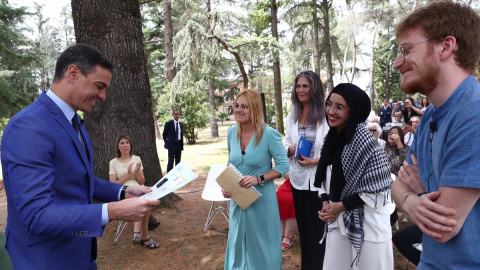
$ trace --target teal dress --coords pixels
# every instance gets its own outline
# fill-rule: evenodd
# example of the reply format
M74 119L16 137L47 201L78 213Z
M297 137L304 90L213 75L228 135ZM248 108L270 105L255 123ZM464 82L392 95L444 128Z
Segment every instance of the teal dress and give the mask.
M263 186L259 185L255 186L262 195L257 200L244 210L232 200L230 204L228 239L225 260L225 269L232 270L232 269L251 270L265 269L280 270L282 265L281 234L280 220L274 181L268 181ZM272 157L275 163L273 169L279 172L282 176L289 171L288 159L283 146L281 134L271 127L265 126L265 131L259 144L255 147L255 134L242 154L240 143L236 138L237 126L229 127L227 139L229 154L229 161L244 175L251 175L255 176L264 174L272 168Z

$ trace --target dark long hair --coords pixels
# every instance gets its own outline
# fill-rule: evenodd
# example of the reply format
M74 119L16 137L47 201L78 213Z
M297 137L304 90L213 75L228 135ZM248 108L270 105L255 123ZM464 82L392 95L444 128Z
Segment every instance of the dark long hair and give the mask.
M293 106L292 112L293 114L293 118L299 122L300 122L303 106L298 97L296 93L296 85L298 82L299 78L304 77L309 81L310 87L310 106L307 118L307 122L311 124L313 129L315 128L324 121L325 115L325 107L324 103L325 99L324 91L322 85L319 75L312 71L303 71L298 74L295 79L292 91L291 98Z
M400 135L400 140L403 146L405 146L404 139L404 134L402 128L398 127L399 126L394 126L389 130L389 134L391 130L396 129L398 132L399 137ZM387 142L384 147L386 149L390 146L390 142ZM395 154L397 155L401 154L400 153L397 147L395 150Z
M405 99L411 100L409 101L411 102L413 107L417 107L416 106L414 99L410 97L409 97ZM408 112L408 110L406 106L404 104L403 111ZM412 110L413 112L413 109Z

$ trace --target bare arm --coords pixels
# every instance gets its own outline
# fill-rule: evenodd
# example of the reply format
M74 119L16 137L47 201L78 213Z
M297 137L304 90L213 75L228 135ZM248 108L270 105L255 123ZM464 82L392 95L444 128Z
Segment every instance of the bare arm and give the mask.
M442 237L436 239L437 241L442 243L446 242L458 234L462 227L468 215L480 196L480 189L476 188L452 187L443 187L441 186L439 190L441 195L436 201L438 204L455 209L455 215L452 216L453 220L455 220L456 224L451 232L443 233Z
M436 200L440 197L441 192L433 192L420 197L416 195L425 191L418 173L418 166L416 156L411 154L413 165L404 162L404 166L400 169L397 181L394 181L392 185L392 196L397 206L403 210L419 227L426 234L436 239L442 239L453 232L457 223L454 217L456 210L448 205L443 205Z
M419 116L422 116L423 115L423 111L420 109L414 106L412 106L411 109L416 112Z
M125 182L136 172L133 172L132 167L133 167L133 163L130 163L127 169L127 174L125 174L122 178L118 179L117 174L110 174L109 177L111 182L114 182L120 184L125 184Z
M141 169L141 162L140 162L136 164L135 171L135 177L137 181L140 185L144 185L145 181L144 172L143 174L143 169Z
M398 107L398 103L396 104L395 105L392 110L392 117L398 117L402 115L402 112L400 111L398 112L396 111Z

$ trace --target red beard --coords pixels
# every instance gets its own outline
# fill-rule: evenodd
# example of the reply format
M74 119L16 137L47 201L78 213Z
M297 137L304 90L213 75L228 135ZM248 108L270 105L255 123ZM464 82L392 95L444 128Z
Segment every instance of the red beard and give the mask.
M433 50L432 53L424 58L423 67L414 66L413 72L417 72L420 79L413 80L406 82L403 78L400 85L400 87L404 93L409 94L420 93L424 95L427 95L433 91L438 84L437 76L439 71L439 67L435 64L433 59L431 57L433 54ZM404 63L407 70L412 69L410 64Z

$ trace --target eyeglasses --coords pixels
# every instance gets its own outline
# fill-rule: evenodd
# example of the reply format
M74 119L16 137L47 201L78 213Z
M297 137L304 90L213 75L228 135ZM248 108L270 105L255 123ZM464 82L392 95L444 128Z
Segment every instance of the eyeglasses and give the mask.
M377 129L368 129L372 132L378 132Z
M348 108L349 107L342 105L338 104L334 105L332 102L328 101L325 102L326 110L327 111L333 109L334 112L337 113L337 114L342 112Z
M396 133L388 133L388 136L397 135L399 134Z
M398 50L397 58L400 55L402 55L404 60L406 59L406 55L405 55L407 51L406 48L410 47L417 44L433 39L434 38L430 38L422 40L415 42L410 43L403 45L399 45Z

